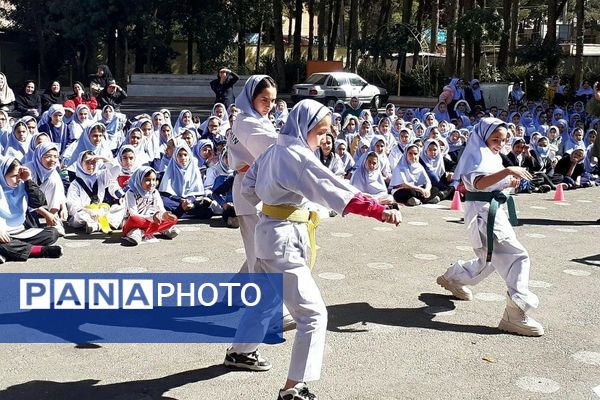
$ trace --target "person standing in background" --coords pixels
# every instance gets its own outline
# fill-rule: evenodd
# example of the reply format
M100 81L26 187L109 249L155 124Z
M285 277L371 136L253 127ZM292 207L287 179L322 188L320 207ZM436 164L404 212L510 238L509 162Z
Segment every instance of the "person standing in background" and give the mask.
M211 81L210 84L211 88L215 94L215 99L214 103L222 103L227 107L234 103L233 87L239 79L238 75L227 68L221 68L218 73L217 78Z

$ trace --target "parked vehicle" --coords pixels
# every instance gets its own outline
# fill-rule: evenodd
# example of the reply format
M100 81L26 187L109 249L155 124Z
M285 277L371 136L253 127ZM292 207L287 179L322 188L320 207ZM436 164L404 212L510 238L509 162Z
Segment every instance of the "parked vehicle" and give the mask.
M356 96L365 105L375 106L379 108L387 102L388 98L388 92L384 89L370 84L357 74L345 72L330 72L326 73L314 73L307 79L305 83L293 85L292 89L291 98L295 103L303 99L314 99L328 106L334 106L337 100L342 100L347 103L352 97Z

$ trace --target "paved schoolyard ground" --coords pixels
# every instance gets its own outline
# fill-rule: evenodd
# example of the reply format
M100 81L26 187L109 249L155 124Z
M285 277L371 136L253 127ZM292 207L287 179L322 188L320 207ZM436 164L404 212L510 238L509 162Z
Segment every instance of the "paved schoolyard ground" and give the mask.
M311 386L321 399L592 399L600 399L600 235L596 221L600 216L600 188L566 192L566 203L553 203L551 194L517 196L516 201L522 225L516 228L518 237L528 249L532 257L531 288L540 297L540 308L532 314L545 325L547 335L541 338L526 338L503 333L495 329L504 309L504 284L496 273L474 288L475 299L470 302L456 301L435 284L435 279L453 260L473 257L459 213L448 210L449 201L435 208L403 208L404 223L398 228L354 216L324 220L318 231L319 254L314 274L329 309L329 326L322 379ZM262 347L263 353L275 366L267 373L232 372L220 366L227 346L222 344L105 344L97 348L78 348L73 344L0 344L0 400L34 400L273 399L285 379L294 332L287 332L287 343ZM182 235L174 240L128 248L118 245L118 235L81 235L60 239L67 253L61 260L37 260L2 265L2 272L235 272L244 260L240 231L224 228L217 218L209 224L184 222Z

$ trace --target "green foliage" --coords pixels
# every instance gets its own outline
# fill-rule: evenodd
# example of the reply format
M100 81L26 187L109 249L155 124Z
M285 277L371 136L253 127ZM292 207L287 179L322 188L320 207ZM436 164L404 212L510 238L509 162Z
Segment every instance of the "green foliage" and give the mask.
M457 28L457 35L467 42L473 43L478 42L496 41L500 39L500 35L504 27L504 22L497 12L487 9L483 9L479 7L475 7L464 14L458 19Z
M385 88L390 93L396 93L398 84L398 76L396 73L390 72L373 63L369 58L360 62L357 67L357 73L371 84Z
M565 56L558 44L546 44L538 38L519 43L519 46L516 53L518 63L522 64L537 63L546 63L549 61L558 64L561 58Z
M479 70L475 72L475 76L479 79L480 82L497 82L501 80L502 76L499 70L493 65L489 63L485 63Z
M530 64L525 64L510 66L502 73L502 80L509 82L522 82L528 99L541 100L544 96L546 92L546 86L548 77L546 67L540 63L532 63Z
M397 53L406 53L415 48L415 39L413 35L414 28L400 23L388 25L380 28L375 32L367 36L360 44L361 51L371 54L377 54L385 58L390 59Z

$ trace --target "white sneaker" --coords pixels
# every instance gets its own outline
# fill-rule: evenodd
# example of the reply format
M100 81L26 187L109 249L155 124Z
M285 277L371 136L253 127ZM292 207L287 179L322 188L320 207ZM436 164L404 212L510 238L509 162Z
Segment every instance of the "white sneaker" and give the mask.
M526 312L519 307L507 294L507 304L502 318L498 326L500 330L525 336L538 337L544 335L544 329L542 325L531 317L527 316Z
M57 231L60 237L65 237L66 235L66 233L63 225L61 221L60 221L56 224L55 228Z
M174 226L165 231L161 232L162 235L170 239L172 239L176 237L180 234L180 230L176 227Z
M123 240L128 243L135 246L135 245L139 245L142 241L142 230L140 229L134 229L130 231L128 235L124 236L123 235Z
M461 300L469 301L473 299L473 294L471 290L466 286L458 284L448 279L444 275L440 275L436 281L440 286L449 291L457 298Z
M316 395L310 392L305 382L301 382L297 384L297 385L290 389L284 390L280 390L279 393L278 400L317 400Z
M141 242L149 244L152 243L158 243L160 240L153 235L147 235L143 237L143 241Z
M100 230L99 224L95 222L88 222L90 223L86 223L86 225L85 230L87 234L91 234Z

